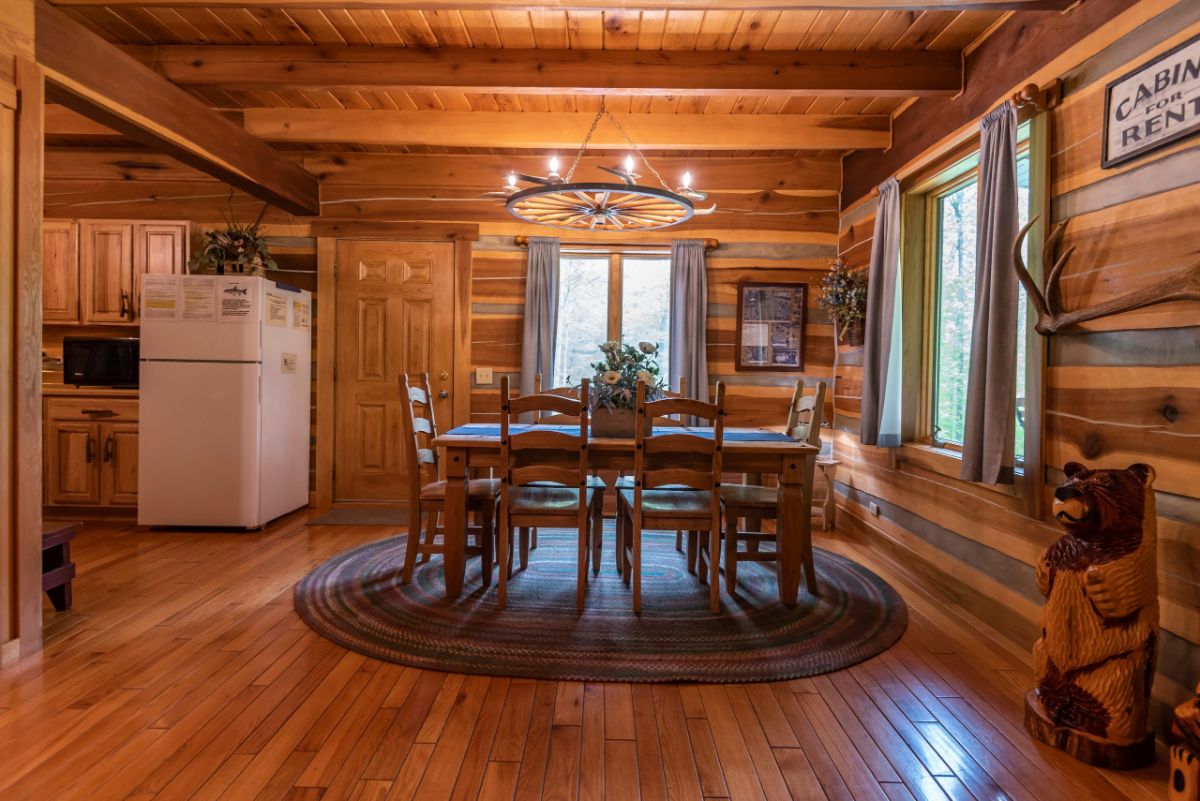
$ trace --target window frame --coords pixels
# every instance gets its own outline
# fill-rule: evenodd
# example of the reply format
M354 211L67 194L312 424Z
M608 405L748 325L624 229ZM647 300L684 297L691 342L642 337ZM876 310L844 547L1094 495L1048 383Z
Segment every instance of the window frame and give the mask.
M625 259L630 258L648 260L660 260L669 264L670 258L670 251L666 249L615 249L565 248L560 251L560 260L570 258L591 258L598 261L606 257L608 261L607 290L606 338L611 341L622 341L623 307L623 271ZM555 363L557 372L558 353L556 341ZM561 304L561 288L558 300Z
M901 377L905 402L902 411L902 446L893 457L958 480L961 469L961 446L933 437L933 375L936 353L935 330L939 264L935 259L938 244L936 202L978 175L979 138L977 134L953 147L939 160L902 181L900 267L904 336ZM1019 469L1013 485L975 485L1020 499L1027 515L1040 519L1043 510L1044 456L1043 433L1046 356L1046 341L1033 327L1037 315L1026 297L1025 432L1023 470ZM1049 137L1050 114L1044 112L1022 115L1020 123L1028 123L1028 134L1018 142L1018 154L1029 153L1030 218L1037 218L1028 236L1030 274L1041 285L1040 256L1047 230L1047 215L1050 210Z

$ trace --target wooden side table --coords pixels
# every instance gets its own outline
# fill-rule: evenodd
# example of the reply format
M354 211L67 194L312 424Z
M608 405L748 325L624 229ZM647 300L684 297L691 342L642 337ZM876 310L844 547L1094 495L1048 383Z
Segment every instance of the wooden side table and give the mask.
M43 521L42 558L43 567L42 588L48 595L56 611L62 612L72 607L72 592L71 583L76 574L76 568L70 557L70 543L82 523L79 522Z

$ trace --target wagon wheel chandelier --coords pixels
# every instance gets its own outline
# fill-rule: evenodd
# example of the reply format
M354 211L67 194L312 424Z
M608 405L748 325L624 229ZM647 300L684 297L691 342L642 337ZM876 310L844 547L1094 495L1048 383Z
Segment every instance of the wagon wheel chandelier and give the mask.
M540 177L513 172L508 175L506 189L498 194L507 198L506 207L511 214L525 221L570 230L609 232L651 230L677 225L695 216L713 214L716 205L698 210L694 203L707 200L707 193L691 188L691 173L683 173L681 186L672 189L607 109L603 101L566 175L559 175L560 162L556 156L550 159L548 176ZM660 187L638 184L641 177L633 171L636 165L633 155L626 156L623 168L600 167L605 171L620 178L621 182L576 182L574 175L601 120L606 116L657 179ZM522 189L517 182L532 185Z

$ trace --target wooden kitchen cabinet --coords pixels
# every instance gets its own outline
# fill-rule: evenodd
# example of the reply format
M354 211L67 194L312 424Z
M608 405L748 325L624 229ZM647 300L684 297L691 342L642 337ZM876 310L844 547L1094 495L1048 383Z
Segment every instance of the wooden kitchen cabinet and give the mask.
M100 426L101 454L101 503L110 506L124 505L136 506L138 498L138 425L134 423L107 423Z
M43 225L43 247L42 254L43 276L43 321L48 322L72 322L80 320L80 303L78 235L78 225L72 221L46 220Z
M180 274L185 272L189 248L190 223L179 221L82 220L76 221L46 220L43 227L44 273L43 315L46 323L79 323L93 325L133 325L138 323L140 303L141 277L147 274Z
M101 502L100 485L100 474L97 461L97 442L99 438L99 425L95 423L72 421L48 420L46 424L46 442L47 474L46 478L47 502L54 505L97 505Z
M137 506L138 482L138 446L137 401L131 398L85 397L50 397L45 403L45 502L48 507L89 507L101 511Z
M134 290L135 263L134 258L134 224L115 221L86 221L81 223L81 269L83 289L83 311L82 322L92 324L133 323L136 318Z

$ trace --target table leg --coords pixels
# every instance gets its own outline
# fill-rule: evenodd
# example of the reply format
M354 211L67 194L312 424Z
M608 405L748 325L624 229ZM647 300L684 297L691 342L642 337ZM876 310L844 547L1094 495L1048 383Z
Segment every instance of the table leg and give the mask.
M797 603L801 571L805 571L807 590L815 595L817 589L811 554L811 478L815 463L815 454L785 458L780 476L777 543L777 577L781 602L789 607Z
M443 515L445 594L447 599L452 600L459 598L462 592L465 569L465 547L467 512L467 450L460 448L448 448L446 452L445 467L447 483Z

